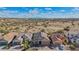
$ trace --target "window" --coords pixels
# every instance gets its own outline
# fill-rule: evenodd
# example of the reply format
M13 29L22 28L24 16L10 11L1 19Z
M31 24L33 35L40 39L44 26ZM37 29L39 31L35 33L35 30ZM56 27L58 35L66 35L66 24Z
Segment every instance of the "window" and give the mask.
M39 41L39 45L41 45L41 41Z

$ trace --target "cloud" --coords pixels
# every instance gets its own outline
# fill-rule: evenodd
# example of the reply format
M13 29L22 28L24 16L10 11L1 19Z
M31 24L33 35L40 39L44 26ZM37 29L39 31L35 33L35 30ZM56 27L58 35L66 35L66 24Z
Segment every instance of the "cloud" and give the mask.
M7 13L18 13L18 11L16 10L4 10L0 12Z
M45 12L41 12L44 11L37 8L33 8L35 9L29 9L28 13L27 11L25 12L20 12L17 10L4 10L0 11L0 16L4 17L8 17L11 18L11 17L15 18L19 17L17 18L53 18L62 17L64 16L60 13L52 10L52 11ZM46 10L51 10L51 8L46 8ZM64 12L62 9L61 12Z
M3 10L1 11L0 12L0 17L5 17L5 18L9 17L10 18L15 17L13 18L17 17L18 13L19 14L17 10Z
M52 10L53 11L47 11L47 12L43 10L37 8L31 9L30 9L28 13L27 12L25 16L28 18L30 17L35 18L50 18L54 15L53 14L57 13L56 12ZM51 10L51 8L46 8L47 10ZM43 11L44 11L44 12L43 13Z
M32 14L38 14L40 12L37 10L30 10L29 13Z
M27 12L21 15L25 15L26 18L31 18L36 17L34 18L39 17L40 13L40 12L38 8L33 8L35 9L31 9Z
M65 10L60 10L60 12L65 12Z
M79 11L79 7L76 7L71 10L73 11Z
M42 9L41 11L39 8L33 8L33 9L30 9L28 11L25 11L25 12L19 12L18 10L5 10L5 7L4 10L2 10L0 11L0 17L9 17L9 18L65 18L66 17L66 18L79 18L79 12L72 12L72 11L71 12L68 12L65 9L59 10L58 11L55 11L53 9L51 10L51 8L46 8L46 10L49 10L49 11L46 11ZM77 10L78 11L79 10L79 8L73 8L73 10ZM64 12L66 12L65 14ZM51 10L51 11L50 10Z
M52 10L52 8L45 8L45 10Z
M8 9L5 7L0 7L0 9Z
M65 10L61 10L61 12L57 12L55 11L56 12L51 11L45 12L41 12L37 9L32 9L34 10L29 10L29 13L23 13L22 15L20 14L21 17L30 18L79 18L79 14L78 16L79 13L75 13L75 15L73 12L63 13L61 13L66 11Z

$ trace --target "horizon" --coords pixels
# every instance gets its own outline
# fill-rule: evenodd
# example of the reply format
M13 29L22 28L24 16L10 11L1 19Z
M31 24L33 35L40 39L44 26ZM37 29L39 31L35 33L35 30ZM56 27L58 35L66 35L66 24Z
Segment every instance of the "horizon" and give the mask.
M79 18L79 7L0 7L0 18Z

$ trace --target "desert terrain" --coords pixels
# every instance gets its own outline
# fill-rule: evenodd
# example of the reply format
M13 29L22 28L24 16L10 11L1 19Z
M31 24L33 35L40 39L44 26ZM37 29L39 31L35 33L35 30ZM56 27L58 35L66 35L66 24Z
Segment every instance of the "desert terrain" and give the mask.
M10 18L12 19L5 18L1 18L0 21L0 33L6 33L11 31L18 32L18 33L20 32L24 32L28 33L26 32L31 33L41 31L45 31L46 33L51 34L53 32L65 29L67 26L70 30L70 32L77 33L75 32L79 32L79 28L78 30L79 26L79 20L77 19L73 19L75 20L71 19L67 20L69 19L62 19L64 20L60 19L59 20L57 19L40 19L42 20L38 19L32 19L34 20L30 19L15 19L17 18L14 19Z

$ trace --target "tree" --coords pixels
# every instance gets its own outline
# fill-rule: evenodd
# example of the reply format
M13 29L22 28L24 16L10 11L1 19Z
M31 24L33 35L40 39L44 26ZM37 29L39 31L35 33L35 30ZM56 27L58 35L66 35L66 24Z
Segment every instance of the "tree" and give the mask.
M28 40L23 38L23 43L22 41L23 47L23 51L24 51L29 48L29 41Z

